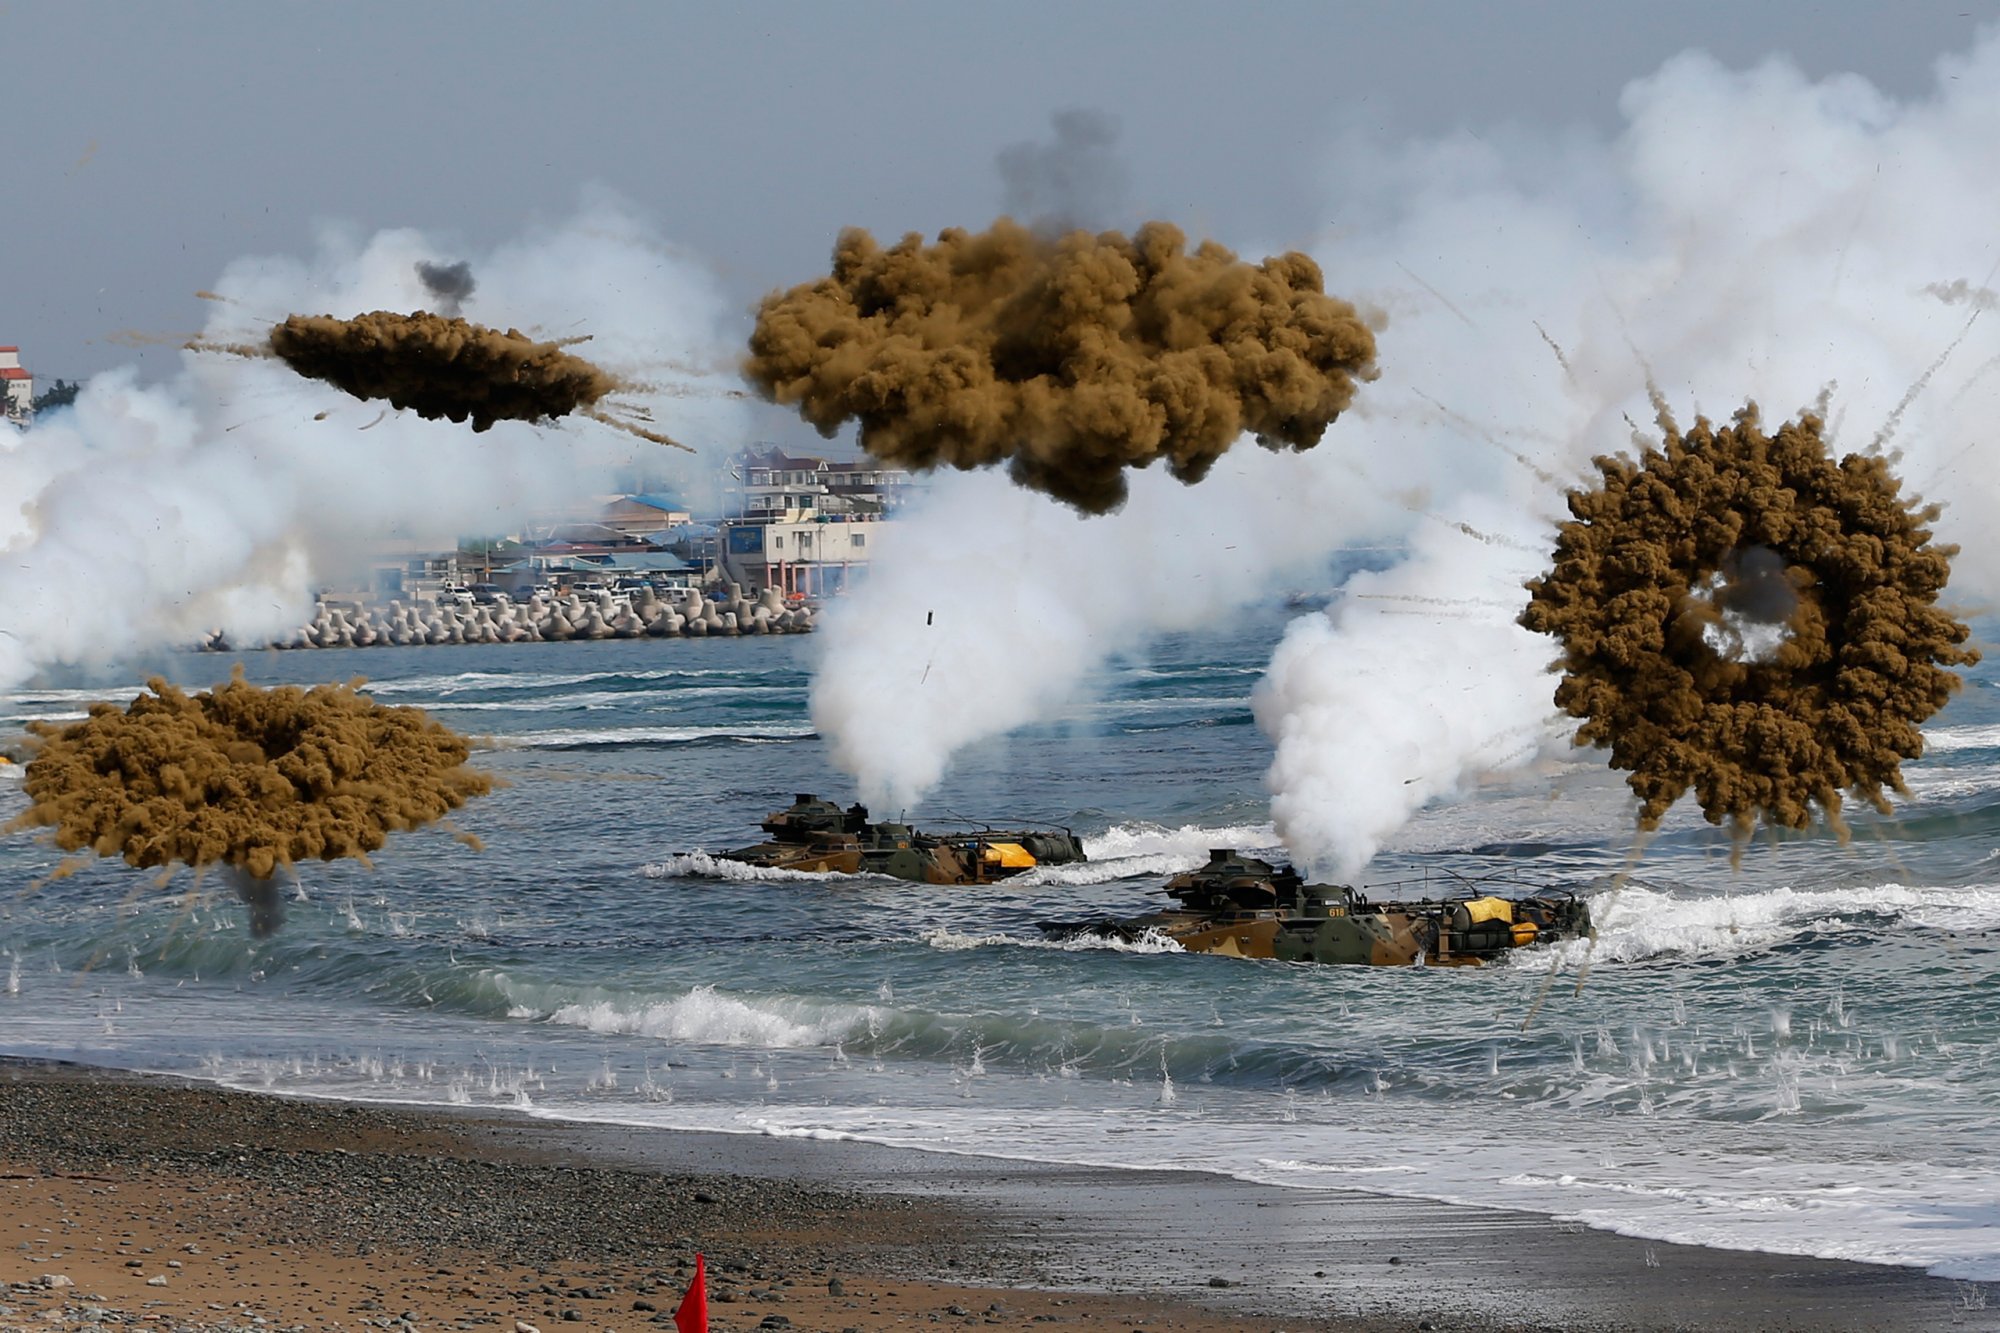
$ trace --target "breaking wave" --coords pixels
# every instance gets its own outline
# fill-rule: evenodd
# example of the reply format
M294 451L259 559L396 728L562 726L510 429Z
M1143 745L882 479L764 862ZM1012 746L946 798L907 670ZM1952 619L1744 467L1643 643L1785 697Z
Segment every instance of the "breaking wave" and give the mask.
M1148 929L1137 940L1127 941L1080 934L1056 938L1024 937L1000 933L964 934L942 926L924 930L919 937L924 944L934 949L951 952L990 947L1012 947L1072 952L1105 951L1138 954L1182 953L1182 947L1175 941L1156 930Z
M1284 860L1273 826L1269 823L1206 828L1187 824L1173 829L1150 823L1116 824L1101 833L1081 838L1088 861L1077 865L1043 867L1031 872L1032 882L1078 884L1096 883L1133 876L1179 873L1205 864L1212 849L1223 847L1272 852Z
M1689 897L1634 884L1591 901L1598 939L1570 941L1513 955L1511 966L1535 970L1575 966L1587 957L1593 962L1637 962L1668 956L1684 958L1727 957L1781 946L1808 932L1827 934L1880 932L1886 920L1923 929L1960 931L2000 929L2000 885L1914 888L1892 883L1870 888L1800 889L1787 887L1737 895Z
M2000 766L1982 765L1943 767L1926 767L1919 765L1912 768L1905 776L1911 799L1899 804L1906 809L1912 804L1942 801L2000 791Z
M2000 747L2000 724L1989 724L1946 727L1923 731L1925 753L1949 753L1963 750Z
M648 878L693 878L741 882L778 881L823 882L833 880L858 878L832 871L820 872L751 865L701 851L672 855L643 867L641 873Z
M632 707L639 692L629 690L599 689L569 693L555 693L537 697L511 697L503 699L471 699L443 698L428 705L430 711L439 713L478 712L531 713L537 712L590 711ZM708 701L737 696L749 696L761 700L771 699L773 692L770 688L751 684L707 685L675 689L642 696L644 702L662 701L676 709L693 701Z
M412 676L398 679L369 681L365 688L375 694L424 694L445 702L460 693L491 691L539 692L588 685L608 686L626 682L643 689L664 681L712 679L719 676L753 681L773 675L799 676L797 669L718 668L605 671L562 673L468 672ZM61 691L52 693L94 697L83 691Z
M700 1045L715 1045L765 1049L828 1046L843 1041L881 1019L866 1007L825 1007L798 1000L760 999L754 1002L721 993L713 985L699 985L677 999L636 1003L608 998L562 1004L546 1015L547 1021L603 1034L633 1035Z
M642 726L615 728L571 728L542 730L480 738L479 748L496 749L574 750L622 748L656 745L719 742L757 744L781 743L811 738L815 733L810 724L769 723L765 724L689 726Z
M1205 864L1211 848L1225 846L1270 850L1282 857L1270 824L1209 828L1186 826L1176 829L1137 824L1115 826L1101 834L1081 838L1088 861L1039 866L1007 881L1020 887L1093 885L1132 877L1174 874ZM809 872L744 865L703 851L673 855L644 867L642 873L650 878L686 877L738 881L788 880L813 881L872 878L831 872Z

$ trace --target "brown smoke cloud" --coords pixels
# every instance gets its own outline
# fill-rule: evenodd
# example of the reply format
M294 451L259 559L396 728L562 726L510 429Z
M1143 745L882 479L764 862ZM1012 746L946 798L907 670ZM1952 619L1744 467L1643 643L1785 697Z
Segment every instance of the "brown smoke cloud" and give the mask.
M1899 763L1922 755L1921 723L1944 705L1961 683L1953 668L1977 661L1966 625L1936 605L1957 549L1930 542L1937 510L1904 498L1886 459L1876 456L1831 457L1816 415L1805 415L1766 436L1753 403L1720 430L1703 418L1683 435L1662 414L1664 441L1638 459L1599 457L1600 486L1571 491L1550 574L1532 581L1522 625L1557 637L1563 649L1556 705L1581 720L1577 742L1610 748L1612 766L1630 771L1642 828L1652 829L1690 787L1707 818L1746 838L1758 821L1802 829L1817 806L1838 829L1843 791L1887 812L1885 789L1904 792Z
M136 868L224 865L265 881L279 867L310 859L364 858L383 846L389 833L420 828L492 789L493 778L464 766L470 752L464 739L416 708L383 706L351 685L262 688L245 683L239 668L230 684L191 696L156 677L127 708L100 702L82 722L30 724L36 752L22 778L31 806L8 827L50 827L59 848L121 858Z
M383 399L428 419L470 420L475 431L486 431L498 420L535 421L589 409L621 385L615 378L554 342L538 342L512 328L503 332L467 321L423 312L407 315L379 310L349 319L294 314L270 329L269 348L299 374L329 383L359 399Z
M1196 483L1243 431L1270 448L1309 449L1353 398L1356 382L1374 377L1374 334L1350 304L1325 294L1320 268L1307 256L1290 252L1252 265L1212 242L1187 253L1185 236L1169 223L1147 223L1129 238L1115 231L1046 236L1003 218L984 233L947 229L930 245L914 232L886 251L863 229L841 233L828 277L767 296L759 311L745 375L767 399L793 407L826 436L854 419L864 449L881 461L922 469L948 465L968 470L1007 460L1013 479L1092 514L1110 511L1127 495L1123 471L1163 459L1178 480Z

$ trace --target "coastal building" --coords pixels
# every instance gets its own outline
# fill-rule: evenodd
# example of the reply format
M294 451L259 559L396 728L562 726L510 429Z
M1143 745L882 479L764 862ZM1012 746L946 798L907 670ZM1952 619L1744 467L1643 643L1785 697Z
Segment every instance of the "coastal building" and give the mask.
M834 514L883 514L897 507L916 481L907 470L885 467L869 459L837 461L817 456L789 454L773 447L741 453L732 463L724 486L726 511L730 518L755 519Z
M844 501L847 512L884 514L900 506L919 484L913 474L904 469L884 467L873 460L864 458L829 464L824 483L833 499Z
M530 545L562 540L591 540L613 543L645 543L657 534L692 520L691 508L678 496L661 491L596 495L544 510L516 535Z
M762 456L752 511L720 522L699 521L678 495L655 491L591 497L552 508L517 532L495 537L467 537L450 553L391 546L378 552L368 587L353 590L356 597L435 599L487 585L520 599L539 587L633 588L643 581L661 593L733 580L752 596L769 587L789 596L816 597L843 593L868 567L881 530L909 474L867 463L837 463L773 453Z
M670 528L693 521L693 514L678 497L662 493L650 492L624 495L605 504L600 521L605 526L635 538L649 538Z
M0 346L0 414L17 426L25 426L32 421L34 396L33 377L21 364L18 346Z
M720 543L723 565L727 575L748 589L776 588L786 594L814 597L843 593L867 568L886 520L875 514L826 514L812 517L809 511L785 517L751 517L722 523Z
M713 557L727 578L757 592L772 587L789 596L815 597L843 593L870 563L882 526L920 484L912 473L864 457L842 461L765 446L735 456L723 482L725 516L714 538Z

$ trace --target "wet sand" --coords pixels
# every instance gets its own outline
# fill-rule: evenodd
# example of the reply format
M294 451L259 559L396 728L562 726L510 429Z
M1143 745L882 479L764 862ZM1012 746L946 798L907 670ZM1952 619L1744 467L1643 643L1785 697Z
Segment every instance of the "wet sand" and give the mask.
M29 1062L0 1062L0 1331L144 1321L156 1329L462 1328L668 1328L697 1250L706 1253L715 1329L869 1330L919 1324L1206 1330L1337 1329L2000 1329L2000 1310L1971 1309L1983 1293L1910 1270L1656 1244L1589 1232L1538 1216L1329 1191L1279 1190L1194 1172L1117 1172L906 1152L869 1146L551 1122L488 1110L392 1109L241 1094L176 1080Z

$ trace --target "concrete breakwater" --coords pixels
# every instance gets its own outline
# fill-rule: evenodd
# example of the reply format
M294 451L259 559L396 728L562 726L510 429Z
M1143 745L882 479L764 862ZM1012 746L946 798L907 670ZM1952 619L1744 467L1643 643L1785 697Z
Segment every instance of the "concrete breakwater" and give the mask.
M766 589L752 598L744 597L738 584L728 583L719 598L693 591L671 599L646 588L628 598L605 592L590 596L534 594L525 601L488 604L393 600L378 606L319 602L312 622L269 644L284 649L565 641L590 639L796 633L812 630L813 612L804 606L787 607L776 589ZM207 651L235 651L247 646L218 629L197 646Z

